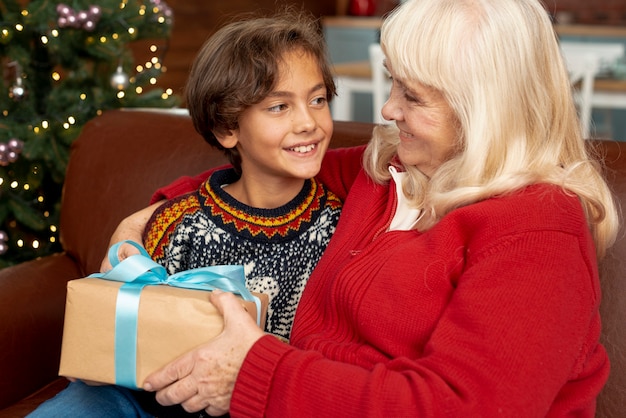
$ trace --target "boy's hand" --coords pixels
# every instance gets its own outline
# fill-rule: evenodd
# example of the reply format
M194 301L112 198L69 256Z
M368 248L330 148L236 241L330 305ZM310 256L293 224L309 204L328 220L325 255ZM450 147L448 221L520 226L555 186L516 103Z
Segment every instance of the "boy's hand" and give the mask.
M143 244L143 233L150 218L156 209L166 201L160 201L132 214L126 218L122 220L112 235L109 243L109 247L116 243L126 240L130 240L140 244ZM136 248L128 244L122 244L118 252L118 258L121 261L131 255L140 253ZM110 262L106 254L101 264L100 271L104 273L112 269Z

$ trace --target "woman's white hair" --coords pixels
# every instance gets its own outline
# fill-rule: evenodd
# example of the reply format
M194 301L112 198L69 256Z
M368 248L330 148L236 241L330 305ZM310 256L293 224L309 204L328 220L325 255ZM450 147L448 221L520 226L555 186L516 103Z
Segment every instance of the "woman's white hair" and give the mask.
M561 56L557 38L546 10L538 0L409 0L385 18L381 31L381 46L396 75L402 80L418 82L440 90L457 116L458 153L440 167L431 178L427 178L414 167L404 167L410 177L403 185L415 205L427 211L419 228L429 228L451 210L492 196L510 193L530 184L547 183L559 185L580 198L596 241L597 253L602 256L615 239L619 219L612 195L582 137L567 71ZM394 160L398 131L394 126L376 129L365 157L365 166L372 178L380 182L389 181L388 164Z

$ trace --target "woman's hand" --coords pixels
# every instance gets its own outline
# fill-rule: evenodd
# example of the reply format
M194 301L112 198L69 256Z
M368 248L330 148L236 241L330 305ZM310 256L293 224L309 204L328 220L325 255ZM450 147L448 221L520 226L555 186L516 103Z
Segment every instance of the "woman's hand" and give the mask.
M121 221L112 235L109 243L109 247L121 241L128 240L134 241L140 244L143 244L143 233L148 221L156 209L166 201L160 201L130 215ZM135 254L139 254L139 250L133 246L128 244L120 245L118 252L118 259L121 261L130 256ZM112 267L108 255L106 255L101 263L100 272L108 272Z
M224 328L222 333L207 343L186 354L147 377L144 383L144 389L148 391L157 391L156 400L163 405L181 404L187 412L196 412L204 409L209 415L218 416L228 412L237 376L247 354L256 341L265 334L256 324L237 298L233 294L216 290L211 293L210 300L224 317Z

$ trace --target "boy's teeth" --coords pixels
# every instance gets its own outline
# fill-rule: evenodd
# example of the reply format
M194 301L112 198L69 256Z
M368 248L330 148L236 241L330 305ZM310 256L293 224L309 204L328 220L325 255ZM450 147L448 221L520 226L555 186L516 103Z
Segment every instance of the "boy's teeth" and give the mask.
M302 146L298 146L290 149L293 151L300 153L304 153L312 151L315 147L315 144L310 144L312 145Z

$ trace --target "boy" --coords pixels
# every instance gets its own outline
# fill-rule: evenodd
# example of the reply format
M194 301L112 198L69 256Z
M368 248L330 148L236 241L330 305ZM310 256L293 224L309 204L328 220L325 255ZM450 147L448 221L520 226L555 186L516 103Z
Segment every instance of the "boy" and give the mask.
M339 217L341 202L316 179L332 133L333 125L328 104L335 92L323 42L312 21L284 18L244 20L224 27L208 40L199 52L191 71L186 92L187 104L195 127L208 143L225 152L233 167L216 171L194 192L169 200L157 209L149 221L143 237L146 249L153 259L166 267L170 274L198 267L223 264L244 264L249 290L265 293L270 297L266 331L288 339L296 307L307 279L324 251Z
M233 167L217 170L195 191L167 201L158 207L151 217L143 234L145 246L151 256L166 267L169 273L208 265L227 264L244 264L249 290L267 293L270 299L265 330L288 339L296 307L307 280L332 236L341 210L341 200L314 178L319 171L332 134L333 125L328 104L336 92L323 41L315 22L303 16L288 13L282 16L236 22L222 28L205 43L194 62L186 91L187 104L195 127L208 143L224 151ZM118 386L92 386L76 381L53 399L43 404L32 416L187 416L181 406L163 407L157 404L152 393L132 391ZM327 177L340 189L351 182L358 169L357 163L340 168L338 156L336 166L327 170ZM358 161L359 151L352 160Z

